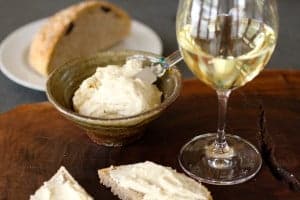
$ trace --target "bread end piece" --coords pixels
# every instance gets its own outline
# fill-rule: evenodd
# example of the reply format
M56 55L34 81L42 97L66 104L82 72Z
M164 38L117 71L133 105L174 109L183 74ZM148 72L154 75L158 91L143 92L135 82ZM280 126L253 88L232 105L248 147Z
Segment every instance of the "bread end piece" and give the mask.
M47 21L34 37L29 49L28 60L30 65L39 73L44 76L48 76L55 68L74 58L85 56L89 56L91 53L95 53L99 50L103 50L109 48L126 37L129 33L131 28L131 21L129 15L122 9L109 2L93 0L85 1L71 6L58 12L49 18ZM70 49L66 48L64 45L68 43L73 43L72 39L65 37L73 28L75 24L79 21L82 16L86 16L86 14L93 10L93 9L103 13L110 11L122 21L123 25L122 31L119 31L117 35L112 39L102 37L103 45L94 41L100 41L99 38L95 38L93 43L91 40L95 37L87 36L86 33L82 33L82 38L88 38L89 41L86 45L85 49L89 49L88 46L92 44L91 52L85 52L82 50L74 53L74 46ZM110 30L106 30L105 26L102 31L105 36L110 36ZM78 45L81 46L84 41L82 39ZM64 53L66 55L59 56ZM79 33L77 30L77 37Z

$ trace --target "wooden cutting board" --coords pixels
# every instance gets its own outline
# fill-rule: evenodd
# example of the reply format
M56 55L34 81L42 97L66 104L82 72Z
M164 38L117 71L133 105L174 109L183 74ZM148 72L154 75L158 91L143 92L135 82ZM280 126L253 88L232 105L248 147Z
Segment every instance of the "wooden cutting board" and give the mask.
M201 133L211 132L216 129L217 105L215 93L197 80L185 80L181 97L157 120L150 124L143 137L138 141L125 147L111 148L99 146L91 142L82 130L64 118L48 103L29 104L20 106L0 116L0 199L14 199L19 200L28 199L30 195L54 174L60 166L64 165L80 184L96 199L112 200L117 199L109 190L99 184L97 169L115 165L131 163L148 160L172 167L182 171L178 165L177 156L182 145L194 136ZM260 103L265 107L269 131L275 141L277 150L276 155L283 164L296 175L300 177L300 84L300 71L265 71L256 79L245 87L235 91L229 101L228 124L228 132L236 134L250 141L257 146L256 134L258 130L257 123ZM300 200L300 193L291 192L287 186L274 178L267 166L263 165L262 169L256 177L245 183L233 186L217 186L207 185L215 200L251 200L255 199L266 200L280 199L293 200Z

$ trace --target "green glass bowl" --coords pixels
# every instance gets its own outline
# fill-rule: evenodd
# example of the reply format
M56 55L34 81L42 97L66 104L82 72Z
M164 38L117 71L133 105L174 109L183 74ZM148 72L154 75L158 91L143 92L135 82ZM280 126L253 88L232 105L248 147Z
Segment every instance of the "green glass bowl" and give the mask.
M99 53L87 59L80 59L74 60L58 68L50 74L47 81L46 90L47 96L49 100L59 112L68 119L74 122L86 131L91 140L98 144L108 146L120 146L131 142L141 137L145 128L148 123L156 118L169 106L174 102L179 95L180 92L182 79L179 70L174 67L171 69L155 83L163 93L162 102L160 105L152 109L136 115L111 119L90 117L82 115L74 111L73 107L72 98L82 81L93 74L98 66L105 66L109 64L114 64L121 65L125 63L127 57L137 54L143 54L158 57L158 55L139 51L127 51L107 52Z

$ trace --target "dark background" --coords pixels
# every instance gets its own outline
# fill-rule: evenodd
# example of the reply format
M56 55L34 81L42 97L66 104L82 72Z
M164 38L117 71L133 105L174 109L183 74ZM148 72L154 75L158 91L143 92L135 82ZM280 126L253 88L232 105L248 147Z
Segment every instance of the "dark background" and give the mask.
M117 4L129 12L132 17L147 24L157 32L163 41L164 50L163 54L166 55L177 49L177 45L175 33L175 19L178 0L109 0ZM300 0L278 0L280 21L280 30L278 44L274 54L267 68L300 69L300 61L299 57L300 43ZM35 20L46 17L61 9L80 1L76 0L0 0L0 39L3 40L6 36L17 28ZM0 72L0 112L6 111L20 104L47 100L46 99L45 93L32 90L16 84L8 79ZM186 78L192 76L190 72L185 68L182 62L180 68Z

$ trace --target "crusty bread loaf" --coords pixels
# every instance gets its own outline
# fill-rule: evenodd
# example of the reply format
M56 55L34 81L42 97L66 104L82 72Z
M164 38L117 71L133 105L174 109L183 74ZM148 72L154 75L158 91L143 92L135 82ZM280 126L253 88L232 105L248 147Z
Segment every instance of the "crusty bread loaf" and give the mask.
M81 57L85 57L110 47L121 41L123 39L129 34L130 28L130 18L125 11L108 2L92 0L90 1L85 1L65 9L50 17L46 23L36 35L30 47L29 54L29 62L31 66L41 74L46 76L57 67L74 58Z
M132 165L131 165L111 166L111 167L98 170L98 174L100 179L100 183L101 183L107 187L110 187L113 194L117 196L122 200L141 200L144 198L144 194L137 191L133 190L120 186L110 175L111 171L126 166L134 166L134 164ZM205 200L213 200L212 196L211 196L209 191L200 183L198 183L204 193L205 193L204 196L206 196ZM180 176L186 176L183 174L179 173L175 172ZM203 200L203 196L201 199L199 196L199 199ZM146 161L145 163L149 162L150 161ZM170 170L171 168L166 167ZM152 163L156 165L158 164ZM148 171L146 172L144 173L148 173Z

